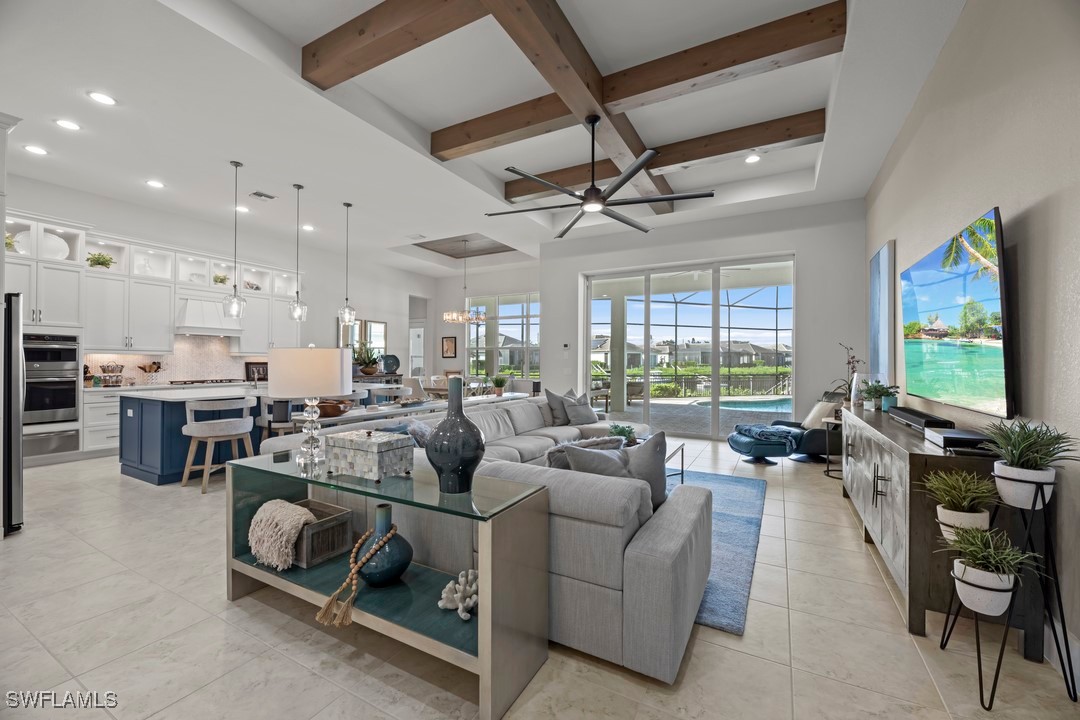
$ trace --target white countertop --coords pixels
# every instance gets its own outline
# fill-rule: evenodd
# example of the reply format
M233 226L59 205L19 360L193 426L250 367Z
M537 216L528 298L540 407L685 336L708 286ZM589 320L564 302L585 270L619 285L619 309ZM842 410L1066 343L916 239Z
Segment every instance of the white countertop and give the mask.
M219 388L236 388L240 387L251 389L252 385L249 381L239 383L204 383L189 385L171 385L167 383L106 387L102 386L96 387L83 387L83 392L90 393L110 392L114 393L123 392L139 392L184 389ZM266 391L266 382L260 384L259 389Z
M167 389L141 390L133 388L113 388L119 395L124 396L175 402L230 399L248 397L256 397L260 393L248 384L234 384L223 386L190 387L183 389Z

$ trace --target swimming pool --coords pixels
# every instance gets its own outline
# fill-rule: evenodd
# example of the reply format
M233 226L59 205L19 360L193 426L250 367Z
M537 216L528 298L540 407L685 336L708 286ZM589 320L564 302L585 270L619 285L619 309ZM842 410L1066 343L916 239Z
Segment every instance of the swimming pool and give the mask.
M785 413L790 414L792 410L792 401L790 397L748 398L730 398L726 397L720 399L719 404L720 409L727 410L740 410L760 412ZM693 405L704 407L711 407L712 400L698 400Z

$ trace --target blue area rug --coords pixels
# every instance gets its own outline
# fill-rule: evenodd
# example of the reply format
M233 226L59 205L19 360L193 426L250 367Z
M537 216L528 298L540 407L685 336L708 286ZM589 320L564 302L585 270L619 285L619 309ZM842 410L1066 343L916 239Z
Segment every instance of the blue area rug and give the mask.
M713 508L712 517L712 557L710 573L701 605L696 619L697 623L738 635L744 632L746 615L758 544L767 484L764 480L708 473L688 470L685 474L685 484L706 487L712 491ZM678 477L669 478L668 487L669 493L679 482Z

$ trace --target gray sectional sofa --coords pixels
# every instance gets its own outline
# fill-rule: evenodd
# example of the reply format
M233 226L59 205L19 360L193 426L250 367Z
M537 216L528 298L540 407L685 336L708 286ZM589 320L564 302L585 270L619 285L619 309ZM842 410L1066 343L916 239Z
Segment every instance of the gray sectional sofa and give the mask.
M703 594L711 563L712 497L706 488L679 485L654 512L649 484L639 479L595 475L546 467L545 454L558 443L608 435L609 423L603 420L589 425L555 425L545 398L533 398L467 412L468 417L485 432L486 453L478 474L546 486L549 492L550 534L550 639L671 684L676 677ZM393 512L400 531L414 546L414 561L453 573L475 565L476 538L474 522L396 506ZM351 507L361 525L373 511L373 501L338 491L318 489L321 499ZM273 438L263 443L261 453L298 448L300 435ZM321 434L382 427L392 423L379 420L324 429ZM411 418L434 426L442 419L442 413ZM428 464L423 448L415 448L415 464ZM648 427L637 425L639 436L648 436Z

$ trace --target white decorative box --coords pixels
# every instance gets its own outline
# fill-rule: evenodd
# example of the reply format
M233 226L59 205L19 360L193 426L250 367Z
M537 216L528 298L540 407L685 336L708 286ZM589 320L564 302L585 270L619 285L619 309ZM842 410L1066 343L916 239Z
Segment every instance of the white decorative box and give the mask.
M323 439L326 444L327 468L334 473L376 480L387 477L412 473L414 441L410 435L386 432L361 430L327 435Z

